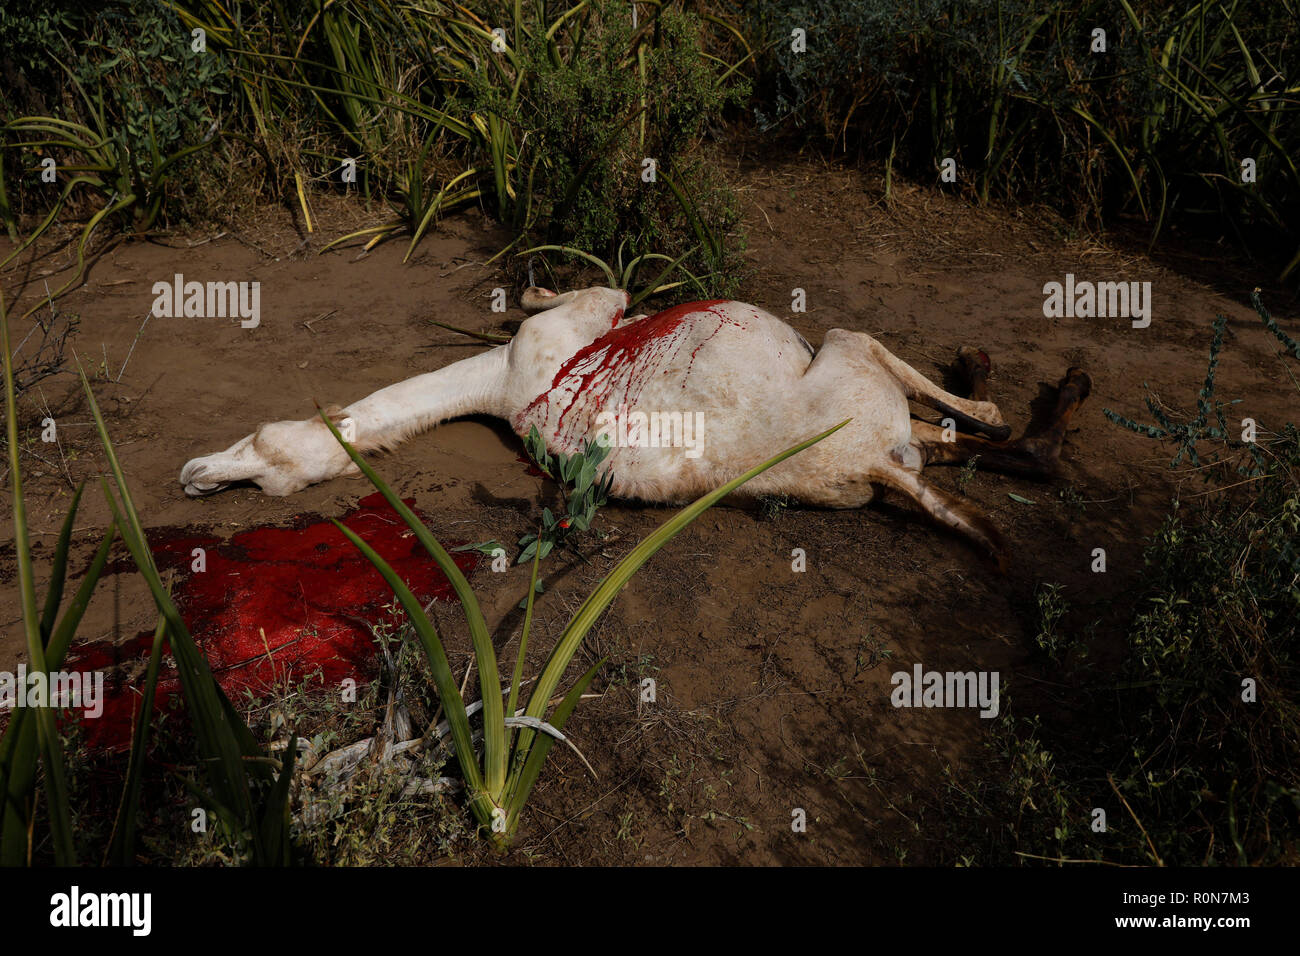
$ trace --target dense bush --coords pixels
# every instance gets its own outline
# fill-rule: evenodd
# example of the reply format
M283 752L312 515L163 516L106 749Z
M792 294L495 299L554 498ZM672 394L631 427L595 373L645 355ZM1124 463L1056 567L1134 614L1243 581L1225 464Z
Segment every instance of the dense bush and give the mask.
M0 107L0 124L7 124L0 161L0 213L11 236L16 238L21 215L48 212L65 185L80 175L94 197L90 212L110 205L134 228L149 228L171 201L185 195L188 181L176 178L178 160L195 153L212 141L229 84L219 60L191 53L189 34L173 11L152 0L122 0L99 7L66 2L40 7L0 0L0 32L7 42L0 56L0 76L7 91ZM39 161L54 157L60 173L58 187L41 181Z
M1174 219L1290 256L1300 239L1300 128L1296 82L1299 32L1291 5L1057 0L921 0L913 5L861 0L639 5L620 0L582 5L488 0L460 6L436 0L401 6L370 0L339 4L282 5L248 2L116 0L97 7L66 0L31 9L0 0L2 122L38 114L74 121L120 145L117 154L84 159L120 171L97 187L101 204L134 174L132 216L149 221L194 178L171 164L161 184L153 167L189 144L199 143L219 116L225 144L255 160L270 196L306 210L306 185L340 184L343 161L356 160L359 190L392 201L397 219L372 233L419 235L440 213L459 204L482 203L522 237L576 245L609 261L625 239L628 258L652 249L675 257L696 244L687 267L724 282L734 275L738 246L733 198L697 150L708 124L734 107L745 73L753 76L753 111L761 132L802 129L835 148L853 150L933 181L942 159L951 158L975 196L1045 200L1093 225L1136 214L1156 233ZM49 209L49 191L32 188L31 156L13 147L24 138L10 129L0 173L0 217L14 236L19 215ZM659 162L660 188L644 189L637 174L646 156ZM204 27L212 56L189 54L189 30ZM1095 29L1105 30L1106 52L1091 51ZM1242 161L1254 160L1255 182L1243 182ZM794 50L795 29L806 31L806 49Z
M625 261L644 253L687 254L686 264L692 273L711 275L710 289L734 292L741 246L728 237L739 221L732 194L698 150L708 122L745 93L742 83L721 81L718 68L702 55L702 24L697 17L666 7L650 28L634 26L630 3L609 2L593 6L581 32L581 49L557 55L541 30L526 34L516 70L527 79L517 86L505 83L488 68L473 73L466 112L500 117L513 137L516 168L528 170L528 178L518 177L516 193L496 196L505 206L503 218L522 224L536 222L545 241L575 246L613 264L623 248ZM646 160L654 162L653 180L647 183Z
M0 180L0 215L15 238L22 215L59 209L61 191L42 187L32 158L55 153L71 204L91 190L91 213L107 207L146 228L185 190L196 171L184 161L213 140L228 164L262 172L243 177L310 221L310 188L351 189L391 202L395 220L344 240L407 235L411 250L440 214L459 205L480 204L515 233L517 250L537 241L576 247L610 263L658 263L639 277L648 281L674 259L699 279L688 287L697 295L735 288L742 244L733 194L700 153L707 125L744 94L744 76L704 52L712 23L671 3L639 11L621 0L579 6L492 0L465 6L433 2L397 7L379 0L294 6L239 2L118 0L96 10L64 0L30 15L8 0L0 0L0 22L15 39L5 57L0 86L14 89L0 110L6 178ZM203 29L207 49L191 50L191 30ZM653 182L641 177L646 158L657 164ZM353 166L355 185L342 174Z
M1269 228L1256 245L1265 249L1278 233L1300 243L1300 120L1295 85L1300 72L1300 33L1293 4L1151 2L1147 3L1005 0L986 2L931 0L901 5L877 0L797 0L791 3L760 2L746 7L755 48L761 49L755 110L761 125L801 126L840 148L895 161L918 176L932 180L942 158L952 157L977 195L1046 200L1093 221L1108 222L1119 212L1139 213L1157 230L1172 216L1207 222L1216 232L1244 236L1252 224ZM1241 162L1255 159L1256 182L1243 183ZM794 52L791 30L806 30L806 52ZM1106 52L1091 52L1094 29L1105 30Z

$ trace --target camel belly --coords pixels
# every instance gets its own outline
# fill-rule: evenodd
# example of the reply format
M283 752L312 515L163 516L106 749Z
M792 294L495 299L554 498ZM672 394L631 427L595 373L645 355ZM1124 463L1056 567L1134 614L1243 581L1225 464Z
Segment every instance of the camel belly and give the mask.
M818 445L756 477L741 490L743 494L791 493L811 503L854 508L870 500L872 492L863 470L864 463L882 460L911 441L907 400L893 376L873 362L846 361L840 345L823 348L814 363L808 344L788 325L754 306L732 302L691 303L611 330L570 357L553 375L551 385L511 419L521 437L535 426L552 452L571 454L582 451L584 441L603 439L611 446L607 462L615 496L670 503L689 501L815 433L850 418L852 423Z

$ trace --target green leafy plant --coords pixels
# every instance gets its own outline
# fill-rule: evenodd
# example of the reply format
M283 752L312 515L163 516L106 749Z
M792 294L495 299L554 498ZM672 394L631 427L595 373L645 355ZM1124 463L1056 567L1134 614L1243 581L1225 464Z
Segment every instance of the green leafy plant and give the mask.
M957 484L959 491L965 494L970 483L973 480L977 467L978 460L980 456L975 454L963 464L958 473Z
M610 263L590 253L571 246L559 245L538 245L518 253L520 257L539 253L554 252L595 266L601 270L609 287L625 290L629 293L628 309L635 308L646 298L690 285L704 295L709 294L704 282L712 275L698 276L685 268L684 261L699 247L693 246L674 259L659 253L647 252L624 262L625 241L620 243L615 260ZM668 263L651 281L638 287L637 281L642 264L661 260ZM685 278L674 282L665 281L674 271L681 271ZM552 285L559 287L566 283L553 280ZM542 258L549 271L549 264Z
M1196 400L1196 415L1183 422L1176 422L1148 391L1144 401L1157 424L1142 423L1105 408L1102 413L1112 422L1145 437L1172 443L1176 450L1169 467L1175 468L1186 458L1194 468L1202 465L1198 443L1211 443L1213 460L1218 462L1225 451L1243 459L1237 467L1238 473L1251 476L1263 475L1271 466L1267 452L1258 442L1233 440L1224 414L1225 410L1240 400L1222 402L1216 396L1216 375L1227 323L1226 317L1220 314L1213 322L1206 377ZM1252 304L1264 325L1293 356L1300 358L1300 346L1283 331L1265 308L1257 290L1251 292ZM1212 474L1207 469L1204 480L1210 480Z
M1039 626L1035 641L1038 646L1052 661L1057 661L1069 642L1061 630L1061 623L1068 609L1066 602L1061 595L1062 585L1053 583L1042 583L1037 589L1035 595L1039 612Z
M539 558L546 558L555 546L564 546L572 536L589 530L597 510L607 502L614 475L607 468L603 475L597 474L601 464L608 455L609 447L595 440L586 440L583 451L571 455L550 453L534 425L524 440L526 450L541 471L558 484L563 502L563 515L557 518L548 507L543 509L540 532L525 535L518 543L523 549L516 563L522 563L537 554Z
M759 513L762 520L767 521L776 521L790 508L790 501L788 496L784 494L763 495L759 500Z
M83 196L97 207L82 230L77 246L77 268L71 278L47 297L54 300L81 282L90 239L103 222L117 220L138 234L152 229L165 212L168 200L177 198L176 178L184 161L211 146L219 129L208 102L225 94L219 60L190 51L190 37L163 4L130 0L97 17L66 11L52 21L59 26L39 34L42 47L26 55L41 57L62 90L63 111L40 115L14 113L0 105L0 212L12 237L18 236L18 215L5 184L5 164L20 170L20 196L48 213L0 263L1 268L32 245ZM44 170L38 163L54 159L61 186L52 202L47 197L52 190L39 179ZM81 35L74 44L63 36L74 27Z

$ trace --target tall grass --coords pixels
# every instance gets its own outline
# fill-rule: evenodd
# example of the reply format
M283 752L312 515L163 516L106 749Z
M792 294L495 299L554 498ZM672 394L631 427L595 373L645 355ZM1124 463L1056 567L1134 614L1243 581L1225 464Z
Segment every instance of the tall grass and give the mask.
M656 254L718 287L734 282L736 213L730 193L697 153L705 128L743 88L743 74L702 47L711 36L740 34L716 16L698 16L678 2L632 4L618 0L583 0L560 7L537 0L399 4L377 0L297 6L211 0L115 0L98 12L75 6L52 17L0 10L0 17L26 26L17 54L57 90L48 103L34 94L0 106L0 217L22 251L60 219L91 210L81 234L77 272L53 297L78 283L90 240L101 223L140 233L154 227L191 190L179 188L199 172L188 160L199 150L215 149L248 180L256 167L270 196L297 212L307 233L315 232L310 204L313 189L351 189L390 205L392 218L376 226L326 239L318 248L404 236L407 260L439 217L468 204L482 205L515 235L510 248L545 242L574 245L609 261L624 243L632 260ZM60 163L57 198L32 162L52 156ZM658 163L658 182L643 184L638 175L647 156ZM206 50L190 49L190 30L204 30ZM356 169L356 186L342 182L344 169ZM49 112L22 111L37 102Z
M194 53L177 17L159 3L128 0L92 14L83 6L65 4L54 11L0 9L0 20L16 42L6 55L25 65L31 81L0 96L0 218L16 246L0 263L1 270L62 219L82 219L75 272L47 297L55 299L80 283L93 236L102 228L110 239L125 231L143 235L177 211L177 197L194 176L186 161L214 145L220 125L213 103L222 97L224 80L217 60ZM55 182L45 180L48 162L55 163ZM35 220L23 236L19 218Z
M1045 200L1086 221L1105 225L1128 213L1146 219L1153 241L1172 218L1223 232L1258 251L1270 249L1277 236L1293 244L1281 261L1283 279L1300 263L1298 223L1300 219L1300 27L1294 0L1273 3L1213 2L1055 0L1047 4L1008 0L979 4L932 0L902 6L877 0L806 0L796 4L756 4L745 8L745 26L757 51L755 110L761 127L810 128L828 144L895 164L933 182L942 159L956 159L962 184L980 199ZM807 52L791 51L791 29L807 30ZM1092 52L1093 29L1105 29L1106 52ZM1249 157L1257 165L1255 182L1243 181L1242 162Z
M103 567L113 536L113 528L107 532L91 571L60 622L58 616L63 593L71 532L82 489L76 491L59 537L43 613L38 612L23 490L13 370L4 297L0 289L0 347L3 351L6 410L6 438L8 446L19 596L29 667L34 674L46 674L60 666ZM59 865L73 865L75 857L61 742L57 731L55 709L48 700L46 706L20 707L13 712L0 746L0 797L5 801L0 816L0 864L13 865L29 860L31 826L35 811L35 795L38 761L44 770L54 858Z
M585 0L565 5L504 0L465 4L326 3L295 13L255 5L199 0L172 4L187 25L204 28L239 80L244 112L254 120L246 135L258 140L275 168L270 177L285 186L290 178L334 179L346 158L356 160L362 193L387 198L394 216L387 222L331 239L325 246L406 236L408 260L437 217L466 204L482 205L515 235L516 248L529 237L573 245L609 261L624 242L634 257L656 252L725 283L730 262L726 236L737 220L725 189L696 153L706 123L743 89L742 74L700 48L720 28L718 18L696 16L679 3L642 3L635 24L630 2ZM662 179L647 185L638 178L644 157L655 158ZM682 243L685 235L697 237L698 249Z
M651 557L707 509L757 475L837 431L845 422L775 455L678 512L632 550L594 589L563 629L540 675L534 682L521 716L515 714L533 616L540 549L535 550L518 655L504 708L497 657L479 604L462 572L420 520L322 414L322 418L361 471L383 495L451 582L469 629L478 675L484 727L482 758L475 751L465 702L452 674L441 639L423 607L395 571L357 534L336 521L337 526L380 572L407 613L427 657L450 728L474 818L496 843L505 846L515 834L523 811L554 740L563 738L562 729L604 661L597 662L576 680L553 707L553 697L587 634L626 584Z
M441 215L473 204L488 211L511 232L510 248L566 244L611 263L625 241L630 260L651 252L677 260L715 293L733 279L740 244L734 198L698 149L710 127L734 112L752 79L754 116L770 138L776 125L879 160L929 179L944 158L954 158L973 197L1048 200L1087 223L1104 225L1136 214L1157 239L1171 220L1204 227L1271 253L1278 240L1292 244L1280 259L1283 279L1300 266L1300 89L1295 2L1098 3L1093 0L886 3L882 0L804 0L794 4L646 2L615 0L484 0L464 4L362 0L291 5L218 0L117 0L95 15L78 8L3 14L16 23L17 56L61 92L42 112L0 105L0 217L13 238L20 224L74 211L37 181L32 157L54 153L62 166L59 191L81 193L118 228L147 229L184 195L199 167L189 160L204 141L298 214L310 232L312 189L354 189L392 210L386 222L323 240L317 248L403 237L408 260ZM162 44L120 41L132 52L129 83L102 68L107 58L84 37L120 37L134 19ZM194 55L185 44L193 28L205 30L209 52ZM644 158L658 161L658 180L647 185L637 175ZM1106 52L1091 52L1092 30L1106 29ZM795 28L808 32L805 52L790 48ZM355 188L340 179L347 162L356 162ZM1246 159L1255 162L1255 181L1242 179ZM37 98L17 89L14 105Z
M21 449L5 303L0 290L0 346L3 350L6 403L6 431L10 468L19 592L30 673L49 674L61 667L116 538L120 536L151 593L159 613L118 816L105 858L120 865L133 863L142 775L153 714L152 704L164 641L174 655L195 738L202 779L186 782L198 805L215 818L242 863L282 866L293 859L289 828L289 792L295 752L292 742L282 762L268 758L220 688L159 575L127 483L90 384L82 369L81 380L113 481L100 480L113 519L78 590L60 616L72 532L84 485L75 492L55 549L43 612L38 610L22 486ZM0 819L0 865L32 863L37 835L34 831L38 786L45 797L51 853L59 866L76 863L68 789L54 700L43 706L14 709L0 744L0 793L5 801Z

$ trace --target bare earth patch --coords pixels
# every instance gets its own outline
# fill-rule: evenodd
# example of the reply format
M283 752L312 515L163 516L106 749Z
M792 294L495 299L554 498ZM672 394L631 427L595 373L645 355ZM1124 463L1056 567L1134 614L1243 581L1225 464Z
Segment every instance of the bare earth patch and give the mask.
M938 804L949 766L958 776L981 772L988 726L973 710L896 710L888 702L894 670L997 670L1016 710L1070 709L1071 695L1035 647L1038 584L1058 582L1073 609L1065 626L1091 635L1095 662L1111 658L1140 588L1142 542L1166 512L1178 479L1194 494L1195 478L1173 475L1156 447L1104 420L1102 407L1144 419L1143 383L1173 404L1193 397L1203 381L1210 320L1225 313L1233 339L1218 372L1221 395L1244 398L1239 416L1277 425L1294 407L1295 392L1245 296L1265 279L1240 268L1235 287L1213 287L1190 255L1163 267L1139 254L1078 237L1034 210L979 209L929 189L898 183L887 205L876 177L796 159L772 167L746 161L727 171L742 196L752 272L738 296L786 318L816 346L831 327L869 332L924 374L940 380L959 345L977 345L992 357L991 395L1018 433L1035 398L1072 363L1090 371L1095 388L1067 437L1061 477L1048 485L976 471L963 490L1004 530L1016 553L1005 579L962 542L893 503L848 513L790 507L763 521L756 509L725 507L708 512L635 577L574 663L584 669L603 654L612 659L594 686L603 696L580 707L567 727L600 776L593 780L573 753L554 749L510 860L555 863L854 864L946 862ZM470 328L500 327L488 300L503 274L485 265L503 239L477 214L445 220L403 265L404 242L316 255L315 249L357 224L356 206L322 201L319 230L308 244L279 210L258 210L220 236L178 235L117 245L95 262L83 287L55 304L81 321L72 343L93 380L146 526L202 530L225 540L250 527L290 525L298 515L341 516L372 490L360 480L334 480L283 500L238 487L206 499L187 499L176 477L187 459L224 448L262 422L308 416L317 402L346 404L395 381L437 368L483 348L429 323L434 320ZM529 531L553 492L518 461L523 446L501 421L450 422L377 461L398 494L414 499L440 540L513 542ZM105 469L76 380L68 375L48 379L23 397L29 521L47 560L75 482ZM616 502L596 519L609 536L579 559L560 553L548 561L530 655L531 673L590 587L671 511ZM1153 282L1152 326L1134 330L1127 319L1044 319L1042 284L1066 275ZM196 280L260 280L262 324L243 330L236 319L149 319L152 285L179 273ZM155 612L141 584L121 574L102 583L81 632L86 640L126 640L153 626ZM493 574L484 562L472 578L501 652L512 660L528 568ZM11 525L0 530L0 669L22 657ZM66 247L3 276L15 317L68 275ZM109 517L100 494L91 491L78 521L73 569L83 568ZM442 612L460 672L470 659L468 641ZM1295 319L1295 300L1274 293L1269 304L1284 327ZM59 425L57 447L36 438L47 414ZM1091 573L1093 548L1107 549L1107 573ZM805 289L808 311L791 315L792 289ZM791 833L793 810L807 811L807 833ZM958 470L927 473L955 492ZM641 701L642 678L655 679L656 702ZM806 551L807 571L792 572L793 550Z

